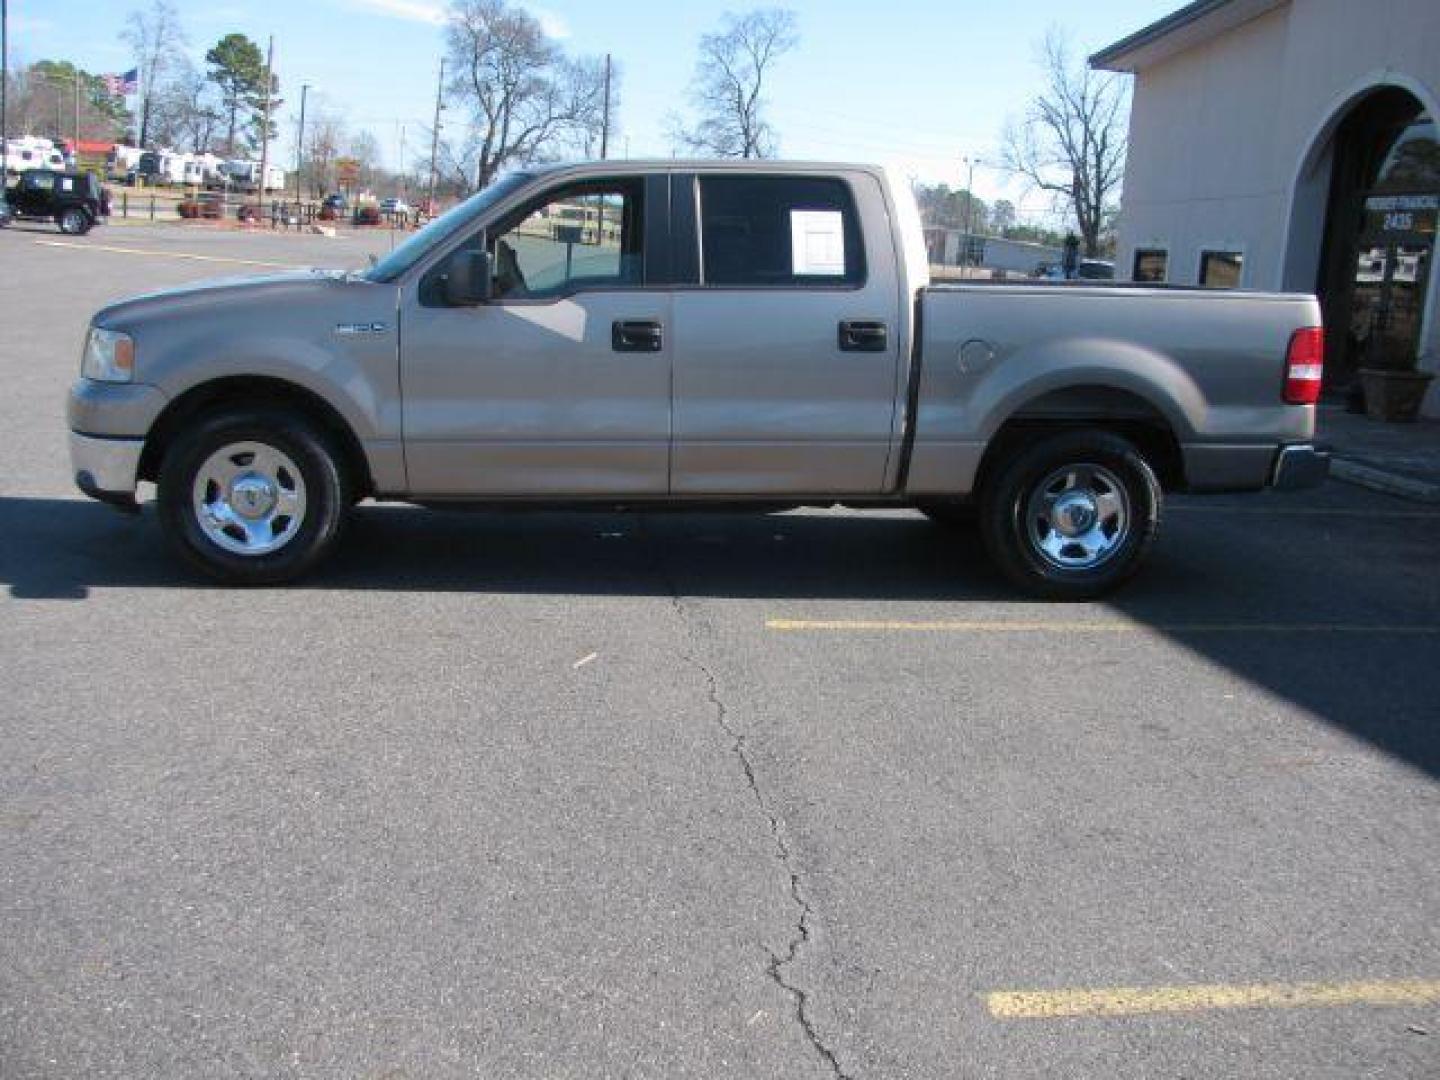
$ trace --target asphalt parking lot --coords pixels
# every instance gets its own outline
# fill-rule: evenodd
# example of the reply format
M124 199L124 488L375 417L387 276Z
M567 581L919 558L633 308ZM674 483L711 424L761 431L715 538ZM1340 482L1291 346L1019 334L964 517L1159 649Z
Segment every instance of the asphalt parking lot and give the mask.
M274 265L358 265L390 237L241 236L164 227L102 229L83 239L20 226L0 233L0 882L0 1077L48 1077L1436 1077L1440 1068L1440 511L1336 484L1306 495L1175 499L1148 571L1113 603L1061 606L1017 600L983 561L976 539L905 513L808 512L768 516L433 513L399 506L365 506L337 559L303 588L227 592L196 581L165 552L152 513L131 519L80 497L68 479L63 403L89 314L110 297Z

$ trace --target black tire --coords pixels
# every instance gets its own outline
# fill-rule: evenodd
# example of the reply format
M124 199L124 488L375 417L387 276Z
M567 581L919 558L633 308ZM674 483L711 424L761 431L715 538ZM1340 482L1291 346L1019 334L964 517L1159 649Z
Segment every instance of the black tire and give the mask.
M982 540L991 559L1010 581L1034 596L1052 600L1073 601L1093 599L1113 591L1136 573L1158 535L1163 503L1162 489L1152 468L1134 444L1108 431L1084 429L1056 433L1026 448L984 481L980 494ZM1079 504L1072 513L1053 500L1067 497ZM1080 527L1094 512L1094 524L1082 532ZM1079 533L1072 540L1067 529Z
M93 225L93 219L86 209L78 207L71 207L60 211L56 217L56 222L61 232L70 235L84 235L89 232Z
M341 536L351 498L341 453L323 431L298 414L278 409L242 408L205 416L171 444L164 456L158 476L157 510L163 530L182 559L206 575L231 585L269 585L294 580L310 570L331 551ZM199 471L229 446L248 443L262 445L289 459L280 466L281 481L293 487L298 479L288 474L291 462L298 473L303 509L291 534L275 550L244 554L222 547L199 520L194 489ZM275 520L285 522L282 535L291 528L291 519L282 514ZM230 539L240 542L246 535L242 533Z

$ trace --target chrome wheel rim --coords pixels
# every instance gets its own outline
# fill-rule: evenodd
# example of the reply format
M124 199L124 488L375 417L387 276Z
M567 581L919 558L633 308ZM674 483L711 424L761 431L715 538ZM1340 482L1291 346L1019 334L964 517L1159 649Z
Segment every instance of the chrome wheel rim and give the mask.
M69 233L73 233L78 231L83 220L81 212L73 209L64 212L62 216L62 222L63 230Z
M232 443L210 454L196 474L192 490L194 516L204 536L222 549L241 556L259 556L275 552L291 541L303 523L306 509L306 493L303 477L292 459L279 449L261 442L249 441Z
M1055 470L1033 489L1025 507L1026 535L1035 552L1053 567L1064 570L1089 570L1102 565L1116 554L1129 536L1132 517L1129 499L1124 486L1114 472L1102 466L1090 464L1071 464Z

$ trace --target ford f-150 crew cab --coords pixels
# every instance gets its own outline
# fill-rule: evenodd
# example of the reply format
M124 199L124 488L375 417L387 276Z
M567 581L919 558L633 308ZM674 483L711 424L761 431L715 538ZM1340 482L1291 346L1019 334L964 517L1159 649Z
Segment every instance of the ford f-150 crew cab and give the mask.
M1094 284L992 283L931 287L922 228L907 185L872 166L666 161L565 165L507 174L362 272L296 272L186 287L115 303L94 316L68 412L75 481L87 495L133 508L138 481L154 481L161 525L187 561L229 583L277 583L309 570L336 542L349 506L366 497L423 503L553 504L643 508L709 505L915 507L943 522L975 512L987 551L1011 580L1038 595L1067 599L1097 596L1134 573L1157 534L1164 490L1228 491L1311 486L1324 477L1329 461L1311 444L1323 357L1319 309L1314 297Z

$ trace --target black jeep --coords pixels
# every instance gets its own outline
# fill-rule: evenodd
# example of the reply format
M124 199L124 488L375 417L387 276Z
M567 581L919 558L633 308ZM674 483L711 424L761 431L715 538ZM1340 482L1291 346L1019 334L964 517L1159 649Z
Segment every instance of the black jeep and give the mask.
M53 220L65 234L83 235L110 213L110 194L93 174L45 169L32 169L20 175L19 183L3 194L9 205L10 215L0 214L0 224L8 223L8 217L35 220Z

